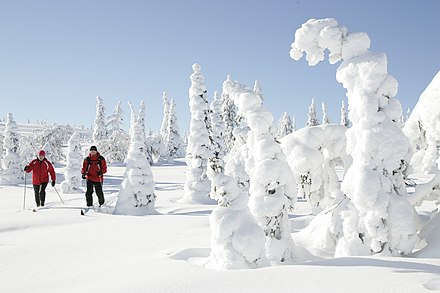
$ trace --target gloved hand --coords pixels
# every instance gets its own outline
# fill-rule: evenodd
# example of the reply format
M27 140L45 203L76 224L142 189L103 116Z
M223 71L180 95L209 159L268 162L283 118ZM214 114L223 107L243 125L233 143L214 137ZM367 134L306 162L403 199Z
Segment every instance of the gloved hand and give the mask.
M30 167L26 166L24 167L24 171L26 171L30 169L28 168Z
M84 174L82 174L82 179L86 179L86 175Z
M102 171L100 170L97 171L98 176L101 176L102 175Z
M56 182L55 181L54 179L51 183L52 187L54 187Z

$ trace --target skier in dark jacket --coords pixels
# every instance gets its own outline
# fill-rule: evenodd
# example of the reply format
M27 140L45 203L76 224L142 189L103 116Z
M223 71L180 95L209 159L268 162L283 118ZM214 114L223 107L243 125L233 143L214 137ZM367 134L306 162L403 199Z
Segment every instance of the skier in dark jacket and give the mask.
M23 169L28 173L32 172L32 182L34 190L35 195L35 199L37 207L44 206L45 202L45 197L46 193L45 190L48 184L49 180L49 173L51 178L51 185L55 186L56 175L52 164L45 158L45 154L46 154L44 150L40 150L36 159L33 160Z
M86 202L88 207L93 206L93 198L92 196L94 188L98 198L99 206L103 205L105 201L102 187L103 181L103 176L107 171L107 167L106 162L104 157L100 155L98 151L96 146L91 146L89 155L84 159L82 169L81 171L83 179L87 179L87 190L85 195L86 197Z

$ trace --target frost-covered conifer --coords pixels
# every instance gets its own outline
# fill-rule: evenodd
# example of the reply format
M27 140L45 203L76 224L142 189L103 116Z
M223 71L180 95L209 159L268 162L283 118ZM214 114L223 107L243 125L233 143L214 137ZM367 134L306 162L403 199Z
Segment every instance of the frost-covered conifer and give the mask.
M127 157L127 165L123 180L121 184L120 189L115 207L114 214L127 215L144 215L156 213L154 207L156 196L154 193L155 185L149 162L147 161L147 157L144 138L145 136L145 131L141 121L142 119L140 115L133 125L131 125L131 137L130 146Z
M440 144L440 106L439 102L440 84L440 72L438 72L425 90L420 96L419 100L413 110L407 121L403 130L407 137L409 138L414 154L411 160L411 164L414 170L418 172L433 173L437 173L439 169L439 154L438 147Z
M160 133L164 141L167 141L166 138L168 131L168 127L170 111L170 103L168 100L166 91L164 91L163 94L162 98L163 100L163 117Z
M296 131L296 126L295 117L292 117L292 128L293 132Z
M280 138L281 138L293 132L294 131L293 127L293 123L292 120L287 112L284 112L279 120L278 125L278 132L277 137Z
M108 124L106 125L110 126L109 134L111 135L111 134L115 132L119 132L123 123L123 111L121 107L121 103L119 100L117 104L115 107L114 111L112 115L108 117L107 122L108 120Z
M165 139L168 150L168 160L171 161L177 158L182 158L184 155L183 142L181 137L179 133L179 130L177 122L177 118L174 99L171 99L170 104L168 119L168 123L167 124L168 128L166 134Z
M2 170L1 175L1 184L16 184L20 182L23 178L23 173L22 169L20 165L20 159L18 154L19 140L19 136L17 126L12 114L11 113L7 113L6 123L4 131L3 150L4 156L1 160L1 166Z
M341 113L340 120L340 124L343 125L348 128L350 125L350 123L348 117L348 113L346 109L344 100L342 100L341 107Z
M261 99L264 100L263 93L262 89L258 81L259 80L255 80L253 91L260 96Z
M93 141L98 145L100 145L100 142L106 139L108 135L108 132L106 126L106 120L105 109L104 105L103 100L101 97L97 96L96 98L97 102L96 107L96 117L94 123L93 137Z
M231 269L245 269L262 267L269 265L266 255L265 248L265 234L252 215L247 204L249 199L248 193L243 191L238 187L235 179L221 172L216 169L213 161L209 161L208 175L213 184L216 188L214 194L214 198L218 200L218 205L212 212L210 216L211 238L211 251L207 267L226 270Z
M207 164L210 153L209 147L210 143L209 138L209 115L208 101L206 95L207 90L204 81L204 77L201 72L201 68L199 64L194 64L192 68L194 72L191 76L191 86L189 90L189 104L191 113L190 130L186 155L186 161L188 166L187 175L187 180L185 184L185 191L181 202L198 203L213 203L209 196L211 187L210 182L207 176Z
M306 127L314 126L319 125L319 123L316 112L314 101L314 99L312 99L311 104L309 107L308 118L306 123Z
M224 138L225 144L227 148L227 154L231 150L234 145L234 141L233 130L238 126L237 115L237 108L234 103L233 99L226 93L224 87L222 90L222 98L223 102L222 107L222 116L224 123L225 128L224 133ZM230 76L227 76L227 78L224 82L223 85L230 80Z
M21 136L19 142L18 152L20 159L20 164L23 166L27 165L28 163L34 159L35 159L36 155L37 152L40 148L34 138L32 137Z
M108 119L108 125L111 127L109 131L110 135L106 139L101 142L100 150L101 154L105 157L108 163L124 162L128 151L129 143L129 138L125 131L121 128L123 121L123 112L121 107L120 102L118 102L112 115Z
M225 144L223 139L224 125L221 114L222 99L221 98L217 91L215 91L213 100L210 106L210 128L211 156L209 157L208 170L208 176L210 171L215 173L208 177L211 181L211 192L210 194L211 198L218 197L215 195L220 186L215 185L218 180L214 182L211 178L215 178L217 173L220 174L224 174L224 168Z
M322 120L322 125L330 124L330 120L329 120L325 104L326 103L322 102L322 111L323 115Z
M71 127L66 128L66 127L59 125L55 125L51 127L47 126L42 130L34 133L36 142L39 147L43 146L44 150L50 152L46 154L46 158L52 162L52 163L56 163L64 159L65 155L63 151L63 147L66 135L72 135L73 131Z
M146 156L146 158L150 165L154 164L153 163L152 154L148 151L149 149L149 147L147 143L146 133L145 118L146 107L144 101L142 100L140 104L139 114L137 120L140 124L139 126L141 129L142 141L144 142L145 146L145 150L144 152Z
M81 177L81 169L83 161L83 157L81 149L80 137L79 132L75 132L71 137L68 142L68 149L66 166L63 170L65 179L61 183L61 191L64 193L73 193L82 192L81 187L82 178Z
M346 88L350 111L349 116L353 126L347 130L347 151L353 158L353 162L347 171L342 184L342 191L347 195L354 207L343 212L343 236L337 243L335 256L354 255L366 255L378 253L397 255L410 253L418 240L414 209L408 201L402 173L409 150L408 140L396 123L401 113L401 105L394 97L397 93L397 81L387 73L387 56L383 53L369 52L370 40L366 33L350 33L333 19L311 19L296 31L290 55L294 60L299 60L305 51L310 67L325 59L324 50L329 50L329 62L333 64L341 60L343 61L337 70L336 78Z
M249 197L247 190L243 189L238 185L237 178L225 175L224 170L224 145L223 136L224 126L221 114L222 99L215 91L213 101L210 108L211 110L210 118L211 122L211 148L213 155L209 158L207 175L211 181L211 198L218 200L218 205L213 211L210 217L211 235L211 252L208 267L218 269L240 269L255 268L269 265L265 251L265 238L263 230L257 223L255 219L252 215L247 205Z
M253 156L253 167L246 167L250 174L250 195L249 204L251 212L266 235L266 253L269 260L275 263L290 263L293 259L293 245L290 233L290 223L288 219L288 212L293 206L296 201L296 190L295 185L292 181L293 175L287 163L283 152L270 131L273 121L273 116L263 105L259 95L236 82L227 79L224 84L228 94L232 95L241 115L245 118L251 130L248 134L247 144Z

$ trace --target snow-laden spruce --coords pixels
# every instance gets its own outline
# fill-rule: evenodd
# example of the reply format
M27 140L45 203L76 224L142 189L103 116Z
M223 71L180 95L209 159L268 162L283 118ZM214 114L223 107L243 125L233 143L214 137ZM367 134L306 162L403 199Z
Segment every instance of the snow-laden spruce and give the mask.
M179 201L189 203L198 203L207 204L215 202L209 196L211 188L210 182L206 174L208 159L210 156L209 125L209 108L206 93L207 92L200 65L196 63L192 66L194 73L190 76L191 82L191 86L189 89L189 104L191 113L190 130L186 155L186 162L188 166L187 175L187 180L184 189L184 196Z
M227 149L225 153L229 153L229 151L233 148L234 144L234 137L233 133L234 129L238 126L237 115L237 108L235 105L233 100L225 91L224 85L230 77L228 76L226 80L223 83L222 92L221 96L223 101L222 108L222 116L224 123L225 130L224 131L224 139Z
M306 125L306 127L314 126L319 125L319 122L317 117L316 110L314 102L314 99L311 100L311 104L309 107L307 120Z
M224 170L224 155L225 145L223 139L224 124L221 115L222 98L216 91L210 107L211 136L211 149L212 153L208 163L207 175L211 182L211 198L216 199L219 205L213 210L210 216L211 238L211 252L207 266L211 268L220 269L241 269L256 268L269 265L266 255L265 248L265 234L250 212L248 205L249 195L247 191L241 188L235 177L225 175Z
M248 169L250 173L250 195L249 204L251 212L266 235L266 255L273 264L291 263L293 259L293 245L288 214L296 201L296 190L292 172L286 162L284 154L270 131L273 121L273 116L262 104L261 97L253 91L246 88L238 83L228 79L224 85L228 94L232 97L239 110L239 114L244 117L250 129L247 141L250 151L253 155L254 166Z
M249 127L240 126L235 128L233 132L234 138L234 145L227 157L225 167L225 174L230 176L234 178L238 187L244 192L249 195L250 178L248 173L246 172L246 168L247 162L252 161L253 163L253 158L249 151L248 145L246 144Z
M420 97L410 116L405 124L403 131L409 139L413 150L415 152L411 160L411 164L415 171L428 173L432 173L438 170L440 165L438 147L440 144L440 72L438 72Z
M108 134L106 126L106 121L105 108L102 97L97 96L96 98L97 102L96 107L96 116L94 122L93 136L93 140L96 145L98 145L99 150L100 148L100 142L107 138Z
M350 122L348 118L348 113L346 109L344 100L343 99L341 103L340 118L340 124L348 128L350 126Z
M23 173L22 168L20 164L20 159L18 154L19 140L19 136L17 126L12 114L11 113L7 113L5 129L4 128L3 151L4 155L1 159L1 184L17 184L22 181L23 177Z
M339 125L320 125L322 126L306 127L301 129L281 139L281 144L297 183L298 195L302 197L308 201L312 207L312 213L317 214L327 207L338 197L342 195L340 184L334 168L338 165L341 165L347 169L351 163L351 158L346 152L346 136L345 138L346 127Z
M341 60L343 61L337 69L336 78L346 88L350 111L349 116L353 126L347 130L347 151L353 158L353 162L347 171L341 189L352 201L354 208L343 212L344 221L343 226L344 236L338 241L335 256L356 255L368 255L372 253L397 254L409 254L418 240L415 219L415 211L408 201L402 173L409 150L409 142L396 122L402 112L400 102L393 97L397 95L397 81L387 73L387 58L385 54L369 52L370 40L366 33L349 33L345 27L339 26L336 20L330 19L312 19L303 24L296 32L290 55L293 59L298 60L305 54L310 67L325 59L324 50L329 49L329 62L333 64Z
M168 161L172 161L175 159L185 157L184 144L179 132L179 128L177 122L177 116L176 112L174 99L170 99L170 105L168 118L167 129L165 139L167 149L167 153Z
M324 102L322 102L322 115L323 113L322 120L322 125L330 124L330 120L328 116L326 107Z
M46 127L39 131L35 131L34 134L36 143L39 147L38 146L37 150L42 147L46 152L46 158L53 163L59 162L65 159L65 155L63 149L63 147L73 133L73 128L60 125L55 125L51 127Z
M149 164L151 165L153 164L153 160L151 152L149 151L150 149L147 138L146 137L146 127L145 123L146 107L144 100L141 100L140 105L139 113L137 117L134 121L138 121L139 122L139 126L141 129L140 135L142 136L142 140L144 143L144 153ZM136 117L136 113L132 113L130 117ZM130 140L130 145L132 141L133 141L131 137Z
M80 137L79 132L75 132L71 137L68 142L68 151L67 155L66 166L63 170L65 180L61 182L61 191L64 193L70 193L83 192L81 188L82 179L81 176L81 169L83 161L83 157L81 149Z
M120 187L117 200L114 211L114 214L126 215L134 215L138 216L156 213L154 206L156 198L155 192L155 184L149 163L147 159L144 137L145 137L144 130L142 126L141 116L139 116L131 126L131 137L130 146L126 161L126 169L123 180Z
M293 122L291 118L287 112L283 112L278 122L278 128L277 137L280 138L281 138L293 132L294 131L294 127Z
M164 141L166 141L166 135L167 137L169 119L170 111L170 103L168 100L167 93L168 92L164 91L162 96L163 104L163 117L161 126L160 133Z
M215 178L215 174L219 173L223 174L225 165L224 161L225 153L225 145L223 136L224 128L224 124L222 118L221 112L222 100L220 95L215 90L213 100L210 106L210 144L211 154L208 160L208 176L209 172L213 172L209 178L211 182L211 189L210 198L219 198L216 194L221 187L215 183L223 184L219 182L217 180L213 181L212 178Z
M129 143L129 138L126 132L121 128L123 123L123 113L120 100L115 107L114 111L112 115L108 117L108 124L110 127L109 131L110 135L106 139L101 142L100 152L106 159L107 163L124 163L128 151Z

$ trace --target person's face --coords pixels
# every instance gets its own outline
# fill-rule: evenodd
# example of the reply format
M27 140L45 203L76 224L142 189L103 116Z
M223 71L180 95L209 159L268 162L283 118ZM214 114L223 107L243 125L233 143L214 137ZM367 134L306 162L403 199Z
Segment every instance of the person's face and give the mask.
M95 150L91 150L90 152L92 156L95 156L97 153L97 151Z
M41 162L43 160L45 156L41 155L38 155L38 158Z

